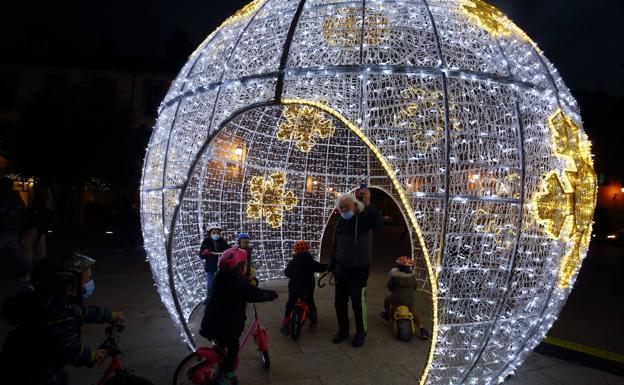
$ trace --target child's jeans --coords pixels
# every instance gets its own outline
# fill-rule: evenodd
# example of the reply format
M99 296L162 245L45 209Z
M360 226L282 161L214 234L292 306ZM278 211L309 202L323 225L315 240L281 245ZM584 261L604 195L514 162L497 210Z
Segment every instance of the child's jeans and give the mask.
M387 295L384 299L384 308L385 312L389 314L391 318L393 314L390 314L391 300L391 295ZM409 311L412 313L415 325L419 327L423 326L422 325L417 313L414 308L408 306Z
M299 298L304 298L308 306L309 310L309 319L313 322L317 322L317 308L314 301L313 295L299 296L289 295L288 300L286 304L284 319L289 318L292 311L296 303Z
M209 272L207 272L207 276L206 280L207 286L206 284L207 290L207 295L206 293L207 302L209 301L211 292L211 289L215 273Z

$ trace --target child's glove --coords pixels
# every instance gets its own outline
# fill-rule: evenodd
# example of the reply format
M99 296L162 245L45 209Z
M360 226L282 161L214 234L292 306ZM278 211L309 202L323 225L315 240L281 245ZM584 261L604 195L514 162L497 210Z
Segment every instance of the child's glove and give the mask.
M200 256L202 259L206 259L208 257L213 255L212 251L209 250L209 249L205 249L201 251Z
M91 365L99 365L105 360L108 355L108 350L102 349L96 349L98 350L93 350L91 353Z
M121 332L125 329L126 325L125 318L124 314L121 312L114 312L116 311L112 312L112 316L109 322L113 327L117 328L119 332Z
M116 323L125 323L125 317L123 313L122 312L118 312L114 311L112 313L111 322Z

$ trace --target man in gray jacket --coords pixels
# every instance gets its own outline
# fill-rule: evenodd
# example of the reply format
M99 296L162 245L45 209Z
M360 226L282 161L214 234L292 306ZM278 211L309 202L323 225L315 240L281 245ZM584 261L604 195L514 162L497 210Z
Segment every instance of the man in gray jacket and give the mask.
M380 228L384 225L382 218L370 201L370 191L366 188L362 188L357 191L357 195L361 197L363 203L359 201L352 194L344 194L338 200L337 205L341 215L334 231L333 244L332 266L336 283L335 288L335 307L339 330L332 340L335 343L340 343L349 337L348 299L351 299L356 325L356 333L353 338L352 345L356 347L363 345L367 330L366 289L372 255L372 231Z

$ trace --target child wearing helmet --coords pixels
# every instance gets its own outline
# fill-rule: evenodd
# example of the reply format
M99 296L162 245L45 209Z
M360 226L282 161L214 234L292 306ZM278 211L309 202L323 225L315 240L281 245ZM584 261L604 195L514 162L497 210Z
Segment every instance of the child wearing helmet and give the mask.
M418 287L418 283L413 272L414 261L411 257L401 256L396 259L394 268L390 270L387 286L391 293L384 300L384 311L379 315L387 321L391 318L390 308L396 308L399 306L407 306L414 317L414 321L419 330L420 337L424 339L429 338L429 332L423 326L415 309L416 295Z
M242 232L237 235L237 243L238 247L247 251L247 271L246 276L250 281L251 284L255 284L256 280L255 281L255 276L256 270L253 264L252 253L251 239L249 233Z
M283 335L288 335L289 331L288 325L290 314L299 298L305 298L310 310L309 316L310 322L310 327L314 328L317 326L318 318L317 309L314 300L315 279L314 273L319 272L326 272L329 267L327 264L321 263L315 260L313 256L309 253L309 243L303 240L298 240L294 246L294 255L287 265L284 273L289 279L288 287L289 291L289 295L285 310L281 331Z
M209 297L214 275L217 270L218 259L220 254L229 248L228 243L222 238L221 233L222 229L220 225L215 223L211 223L206 226L208 233L206 237L203 241L200 248L200 258L205 261L205 269L207 276L206 284L207 290L207 298L204 303L208 302Z
M5 339L0 358L0 382L7 384L46 385L63 385L69 383L63 367L67 365L78 366L91 366L104 360L108 351L101 349L93 350L83 345L81 338L81 326L85 323L103 323L124 322L124 314L95 306L86 306L83 301L96 290L90 273L95 260L79 254L71 254L58 257L52 256L42 260L35 265L32 274L32 287L14 297L8 299L3 306L2 315L8 322L17 326Z
M246 277L247 263L247 251L237 247L227 249L219 259L218 270L215 275L209 301L205 309L201 325L200 334L206 338L215 342L219 348L226 351L225 357L214 374L211 384L227 385L239 383L234 372L236 368L239 349L239 339L243 331L246 317L246 306L249 301L254 303L272 301L278 298L277 292L270 290L266 290L250 285Z

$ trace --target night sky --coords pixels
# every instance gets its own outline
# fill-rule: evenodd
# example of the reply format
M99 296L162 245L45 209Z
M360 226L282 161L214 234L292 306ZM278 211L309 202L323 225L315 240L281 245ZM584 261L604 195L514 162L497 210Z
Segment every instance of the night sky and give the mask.
M184 0L86 1L82 0L50 1L24 1L12 6L14 16L4 20L0 27L0 39L10 53L33 34L44 33L61 40L75 53L91 53L103 38L112 42L113 53L120 56L163 57L166 43L176 30L186 31L189 35L191 51L217 26L237 9L246 4L249 0L215 0L193 1ZM624 53L622 49L624 1L618 0L489 0L500 8L534 39L559 70L570 88L624 96Z

